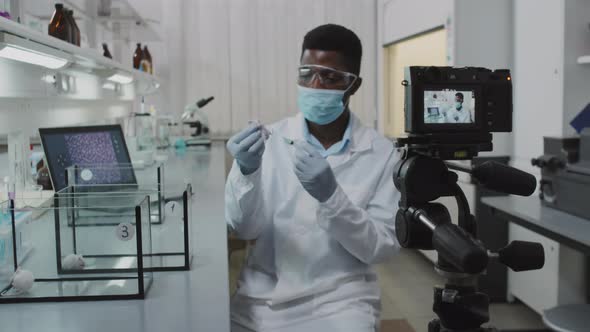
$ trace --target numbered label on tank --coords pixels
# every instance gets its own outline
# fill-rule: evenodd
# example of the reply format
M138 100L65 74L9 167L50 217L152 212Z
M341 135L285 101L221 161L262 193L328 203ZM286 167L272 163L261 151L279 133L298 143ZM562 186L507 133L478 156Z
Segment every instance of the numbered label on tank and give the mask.
M87 169L83 169L80 174L80 176L83 181L88 181L92 180L93 176L93 174L91 170Z
M182 205L178 202L172 201L165 203L165 208L166 216L173 217L180 217L182 214Z
M135 234L135 226L129 223L122 223L117 226L116 231L116 235L119 240L123 241L127 241L132 240Z

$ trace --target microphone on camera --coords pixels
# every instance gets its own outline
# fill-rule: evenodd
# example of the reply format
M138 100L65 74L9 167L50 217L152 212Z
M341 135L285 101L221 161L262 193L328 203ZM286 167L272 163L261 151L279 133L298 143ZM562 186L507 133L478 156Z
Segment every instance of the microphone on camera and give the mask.
M532 175L528 173L512 167L492 161L487 161L473 168L471 172L472 176L481 184L487 188L495 191L523 196L529 196L533 194L536 188L536 178Z

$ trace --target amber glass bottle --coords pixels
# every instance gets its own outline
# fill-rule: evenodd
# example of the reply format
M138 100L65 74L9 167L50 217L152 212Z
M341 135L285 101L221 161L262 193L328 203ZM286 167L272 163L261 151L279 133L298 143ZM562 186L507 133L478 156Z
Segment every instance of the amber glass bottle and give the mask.
M67 41L72 44L75 44L75 29L73 19L71 13L71 11L66 7L64 9L66 21L67 23L68 31L67 35L68 37Z
M108 45L105 43L102 44L103 50L103 56L107 57L108 58L112 59L112 56L108 48Z
M62 4L58 2L55 6L55 10L51 19L48 30L50 35L59 39L69 42L70 38L70 32L68 20L66 16L66 13Z
M80 46L81 42L81 35L80 30L75 20L73 10L68 10L68 15L71 21L72 25L72 44L79 46Z
M141 44L139 43L137 43L137 47L133 55L133 66L135 69L139 69L140 68L140 64L143 57L143 53L141 48Z
M146 45L143 50L143 60L145 60L147 69L146 67L145 71L150 74L153 74L153 63L151 55L148 49L147 45Z

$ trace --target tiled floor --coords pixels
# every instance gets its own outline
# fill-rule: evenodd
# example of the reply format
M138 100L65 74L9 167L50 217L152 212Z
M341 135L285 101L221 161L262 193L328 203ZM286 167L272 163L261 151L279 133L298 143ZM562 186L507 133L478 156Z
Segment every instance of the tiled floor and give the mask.
M398 255L386 263L376 266L382 290L382 319L406 319L417 332L426 332L429 321L435 317L432 311L432 291L434 284L443 284L443 279L435 273L432 264L416 251L402 250ZM544 329L540 316L522 304L492 304L490 309L491 323L499 329ZM245 251L237 251L232 256L230 263L230 285L232 292L235 288L235 283Z

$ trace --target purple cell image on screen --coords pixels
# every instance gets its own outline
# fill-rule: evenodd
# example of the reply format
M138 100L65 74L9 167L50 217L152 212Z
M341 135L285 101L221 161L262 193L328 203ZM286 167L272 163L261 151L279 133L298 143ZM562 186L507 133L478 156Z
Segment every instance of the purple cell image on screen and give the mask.
M118 162L116 149L119 149L113 141L110 133L90 133L72 134L64 135L66 146L70 159L72 165L116 165ZM89 184L105 184L120 183L122 180L121 172L116 168L106 167L102 169L99 167L92 170L92 178L82 182Z

